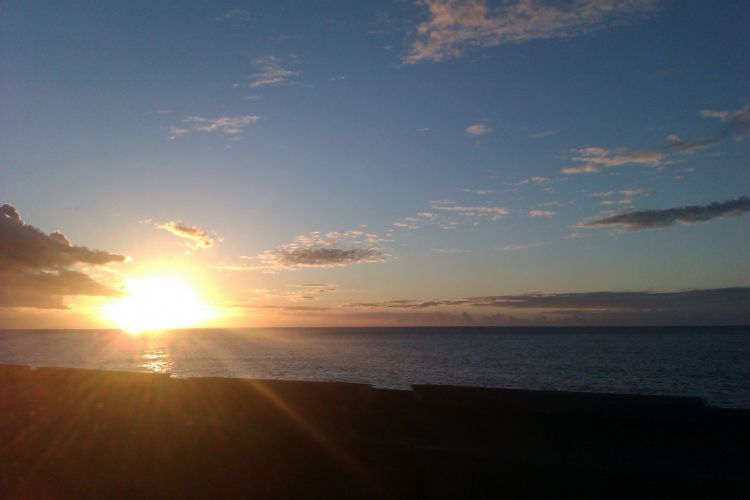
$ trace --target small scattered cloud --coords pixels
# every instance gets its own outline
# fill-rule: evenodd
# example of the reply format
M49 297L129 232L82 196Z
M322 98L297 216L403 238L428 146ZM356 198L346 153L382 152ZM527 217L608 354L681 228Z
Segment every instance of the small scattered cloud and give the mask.
M494 130L482 123L476 123L466 127L465 131L464 131L466 135L473 136L481 136L489 134Z
M214 18L214 21L238 25L242 24L246 24L252 21L253 17L251 12L247 10L239 8L233 8L224 11Z
M431 202L431 207L435 210L449 212L465 216L480 217L489 217L493 220L507 215L509 211L506 207L490 206L470 206L460 205L455 202L448 200L436 200Z
M738 216L750 211L750 197L741 197L724 202L717 202L702 206L694 205L658 210L643 210L612 213L585 221L579 224L578 227L620 227L626 230L636 230L662 228L678 224L693 224L719 218L725 218Z
M564 174L572 174L593 173L600 172L602 167L617 167L627 165L635 165L658 166L664 161L665 155L663 152L655 151L639 151L631 152L624 148L610 149L599 147L583 147L570 150L575 154L571 159L579 165L564 168L561 172Z
M657 2L653 0L581 0L574 2L553 3L536 0L520 0L503 2L495 8L488 7L484 0L424 0L418 3L427 8L427 19L416 26L416 37L403 61L408 65L426 61L436 62L461 57L468 49L522 43L534 40L570 37L586 34L609 26L652 14L656 9Z
M547 210L542 210L534 209L536 210L531 210L528 212L530 216L535 217L548 217L555 216L557 213L553 211Z
M212 118L208 118L200 115L195 115L185 118L182 122L188 125L188 128L171 126L168 135L169 140L173 140L179 137L192 132L208 133L221 132L230 136L236 136L242 133L243 129L247 126L260 120L260 116L256 115L234 115L220 116Z
M479 195L481 196L490 194L495 193L495 190L483 189L475 189L465 188L461 191L468 193Z
M181 136L189 133L190 129L172 126L169 129L168 139L173 140Z
M417 128L416 131L420 133L426 133L431 131L431 128L427 127L423 127L421 128Z
M502 247L501 250L505 252L517 252L543 246L547 246L549 243L540 242L535 243L525 244L509 244Z
M258 68L258 71L251 76L251 80L247 87L254 88L283 85L292 83L301 73L297 70L293 69L281 59L273 55L269 55L253 60L252 64ZM296 58L292 58L292 63L296 63Z
M543 138L553 136L559 134L559 130L546 130L544 131L538 132L531 135L532 138Z
M185 244L189 248L194 250L201 249L207 249L212 247L223 239L210 232L195 226L192 226L179 221L169 221L164 223L160 223L148 220L142 222L150 224L157 228L164 230L180 238L187 240Z
M607 199L600 201L600 204L605 206L620 205L629 205L634 203L635 199L631 197L624 197L624 198L613 200Z

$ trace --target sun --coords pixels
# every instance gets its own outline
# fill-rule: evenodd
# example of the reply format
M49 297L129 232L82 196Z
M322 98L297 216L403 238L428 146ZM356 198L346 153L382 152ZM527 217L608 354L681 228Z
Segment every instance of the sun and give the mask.
M134 333L189 327L214 317L213 309L205 304L191 286L180 278L173 276L150 276L137 279L126 280L127 296L111 302L103 307L102 315L118 328L130 333Z

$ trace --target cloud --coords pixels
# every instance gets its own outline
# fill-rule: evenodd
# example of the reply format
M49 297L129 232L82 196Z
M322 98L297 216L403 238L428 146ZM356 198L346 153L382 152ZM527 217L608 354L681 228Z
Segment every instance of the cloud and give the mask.
M514 311L515 317L503 314L501 318L481 315L475 318L475 322L493 324L502 319L503 324L598 325L706 324L747 324L750 320L750 309L746 308L750 300L750 288L746 287L700 289L666 292L640 291L607 291L572 293L537 293L472 297L431 300L397 300L385 302L368 302L348 304L347 307L374 310L445 310L468 315L467 309L494 309Z
M634 203L635 199L631 197L625 197L618 200L609 200L609 199L600 201L600 204L605 206L620 205L629 205L633 203Z
M85 274L68 268L77 264L102 265L126 260L123 255L73 245L62 232L57 231L47 234L23 221L17 209L9 204L0 206L0 296L0 307L66 308L63 300L65 295L88 295L97 296L116 295L117 292L98 283Z
M301 248L282 248L272 251L268 251L260 255L261 261L271 267L276 268L317 267L340 267L363 262L380 262L384 261L382 252L376 249L370 248Z
M158 228L169 232L174 235L187 240L186 245L193 250L200 249L207 249L213 247L217 241L222 241L222 239L214 234L195 226L191 226L179 221L170 221L163 223L159 223L148 220L142 222L151 224Z
M717 119L724 123L724 127L709 138L685 139L675 134L670 134L667 138L668 144L664 147L654 150L629 151L625 148L610 149L599 147L591 147L577 148L570 150L576 155L571 158L577 165L566 167L560 171L564 174L573 174L596 173L607 167L618 167L626 165L635 165L658 166L668 162L670 157L679 154L685 155L710 147L724 139L731 138L741 140L750 136L750 105L746 105L741 108L731 111L723 111L701 110L700 117Z
M465 188L461 190L464 192L480 195L485 195L495 193L495 190L489 190L475 189Z
M476 123L469 126L465 129L465 134L472 136L479 136L486 135L492 132L493 129L481 123Z
M564 168L561 172L565 174L595 173L600 172L602 167L617 167L627 165L640 165L655 166L659 165L664 161L665 155L663 152L655 151L642 151L628 152L625 148L609 149L598 147L583 147L570 150L576 155L571 158L574 162L580 163L580 165Z
M194 124L193 129L197 131L211 133L211 132L220 131L228 135L233 135L241 133L242 129L249 124L257 122L260 118L258 115L247 115L221 116L213 118L208 118L197 115L188 117L183 121Z
M258 67L258 71L252 75L252 81L247 85L251 88L257 88L267 86L274 86L288 84L299 76L299 71L284 67L280 58L272 55L269 55L253 60L252 64Z
M557 212L546 210L529 210L529 215L533 217L548 217L555 216Z
M750 136L750 103L734 111L701 110L700 115L705 118L712 118L720 120L724 123L724 128L716 135L716 139L722 139L728 137L733 137L736 139L742 139Z
M219 22L226 22L237 25L249 23L253 17L250 11L243 9L237 8L233 8L223 12L219 15L214 18L214 21Z
M503 246L501 250L505 252L516 252L547 245L550 243L538 242L537 243L523 244L511 244Z
M650 14L655 11L656 0L581 0L573 2L550 2L538 0L521 0L504 2L496 8L489 8L483 0L425 0L418 3L427 8L428 18L416 27L416 38L404 60L405 64L414 64L423 61L441 61L462 56L468 49L522 43L534 40L570 37L589 33L610 25L619 23Z
M316 267L322 268L343 267L359 263L373 263L382 262L388 257L377 244L388 240L379 235L358 230L335 231L322 234L316 231L296 236L292 243L280 246L275 249L265 251L254 257L245 257L247 264L222 266L226 270L258 270L268 272Z
M535 133L530 136L533 138L543 138L553 136L559 134L559 130L545 130L547 131L543 131Z
M668 227L674 224L692 224L706 221L717 218L735 217L750 211L750 197L741 197L724 202L716 202L703 206L691 205L680 207L658 210L646 210L632 211L610 214L585 221L579 224L578 227L606 227L619 226L627 230L636 230Z
M431 207L435 210L450 212L465 216L482 217L489 217L494 220L508 214L509 210L505 207L487 206L467 206L459 205L455 202L448 200L436 200L431 202Z

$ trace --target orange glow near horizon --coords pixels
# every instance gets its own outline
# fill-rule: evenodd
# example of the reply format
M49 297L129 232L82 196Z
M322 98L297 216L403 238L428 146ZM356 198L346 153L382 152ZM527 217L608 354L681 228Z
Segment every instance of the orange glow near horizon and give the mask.
M179 277L154 275L126 281L127 295L105 305L101 312L102 316L116 327L133 334L144 332L190 327L217 317L216 312L201 299L192 286Z

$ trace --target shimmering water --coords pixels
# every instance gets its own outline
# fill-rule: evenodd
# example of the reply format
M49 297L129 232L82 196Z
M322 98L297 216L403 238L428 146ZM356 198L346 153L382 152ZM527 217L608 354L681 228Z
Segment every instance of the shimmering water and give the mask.
M406 388L413 384L445 384L556 390L698 396L713 405L750 408L750 327L677 327L667 328L403 328L212 330L189 330L133 336L116 331L0 331L0 362L38 366L58 366L139 371L169 372L178 378L208 376L361 382L381 387Z

